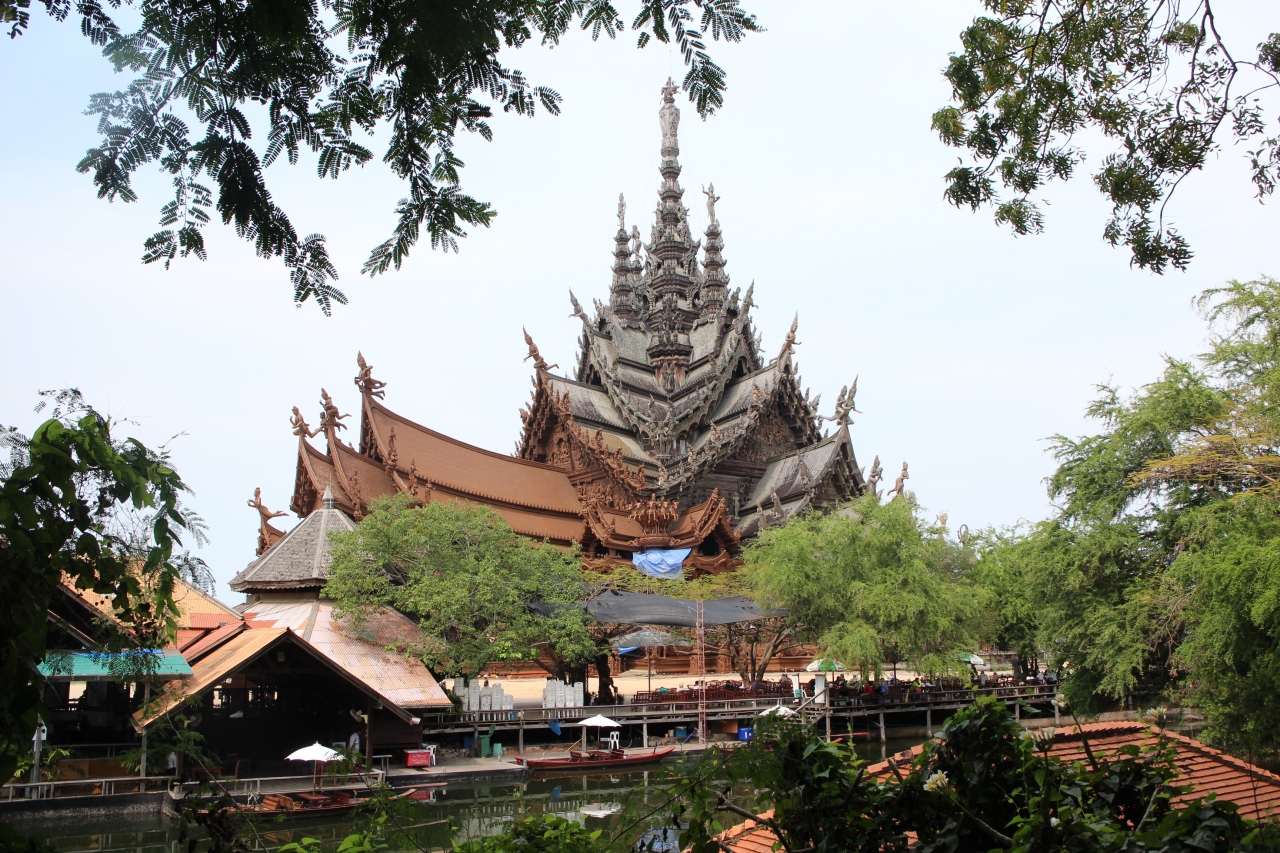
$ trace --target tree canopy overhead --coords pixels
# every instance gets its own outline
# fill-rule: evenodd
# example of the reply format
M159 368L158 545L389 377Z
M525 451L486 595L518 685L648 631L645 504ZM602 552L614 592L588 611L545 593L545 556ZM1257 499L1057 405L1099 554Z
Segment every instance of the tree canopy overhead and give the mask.
M239 0L123 0L141 15L139 27L128 31L116 20L121 0L38 0L54 19L79 18L82 32L119 71L137 75L125 89L93 95L88 112L99 117L101 140L76 167L92 176L100 198L134 202L133 173L153 163L171 177L175 195L161 208L160 230L146 240L143 261L167 265L178 256L207 257L201 228L216 214L263 257L280 257L289 271L297 303L313 298L325 312L347 298L332 284L338 275L321 234L302 235L269 190L265 168L282 159L295 164L304 148L316 153L318 176L334 178L376 156L361 140L383 127L391 133L382 159L409 188L396 207L398 221L391 236L373 249L361 271L372 276L400 266L424 233L434 249L455 250L467 226L489 225L496 211L463 191L454 143L459 132L491 139L494 111L532 117L539 108L558 115L562 98L554 88L536 84L498 60L499 51L535 42L553 46L574 28L613 38L630 27L642 48L654 40L675 45L688 68L681 84L702 117L723 105L726 72L709 56L707 40L736 42L760 27L736 0L638 0L628 22L610 0L421 0L417 2L372 2L368 0L279 0L268 4ZM30 0L0 0L0 18L14 37L30 27ZM264 110L267 126L255 129L253 117Z
M1192 257L1191 247L1166 216L1166 207L1183 179L1198 170L1230 140L1246 147L1258 198L1273 194L1280 165L1280 138L1274 122L1280 114L1280 33L1272 33L1259 45L1228 44L1220 32L1213 0L982 0L991 15L978 17L961 35L962 50L951 57L945 75L952 87L953 103L934 113L933 126L945 143L965 150L970 159L947 174L946 198L955 206L994 207L996 220L1020 235L1042 231L1045 217L1034 195L1053 179L1070 179L1086 158L1079 136L1087 131L1101 132L1115 146L1098 163L1092 179L1113 207L1103 238L1131 250L1132 264L1161 274L1168 268L1185 269Z

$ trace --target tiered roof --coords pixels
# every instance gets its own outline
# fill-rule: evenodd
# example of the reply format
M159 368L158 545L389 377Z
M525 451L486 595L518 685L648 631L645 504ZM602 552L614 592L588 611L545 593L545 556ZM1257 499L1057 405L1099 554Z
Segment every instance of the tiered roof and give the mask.
M765 353L751 317L754 287L730 291L714 186L705 189L708 222L702 242L693 240L681 185L674 84L668 80L659 114L662 135L658 203L647 244L634 225L628 232L625 200L620 198L609 304L597 302L590 316L570 293L573 310L583 327L575 377L554 376L529 340L538 374L532 407L522 413L526 425L518 451L524 459L565 462L566 452L555 447L555 426L570 414L576 426L598 434L601 445L647 476L639 492L677 500L682 508L704 501L714 488L733 505L733 526L738 536L755 534L771 511L777 522L815 502L844 499L860 493L863 482L847 431L854 392L843 391L832 418L817 417L818 399L802 391L794 358L798 317L773 358ZM834 421L836 433L825 438L819 425L822 420Z
M797 318L775 356L767 357L752 321L753 289L730 291L714 186L706 189L708 221L702 241L693 239L681 188L675 84L669 80L662 93L659 199L647 243L636 226L627 227L625 201L620 198L609 304L597 300L591 316L569 295L582 329L577 368L572 378L553 374L529 334L525 335L535 370L533 404L521 413L525 424L515 457L499 455L440 434L387 408L384 385L358 355L361 408L358 448L341 438L346 418L323 388L320 427L313 430L294 409L294 432L299 436L297 474L291 508L304 517L321 509L324 490L331 488L336 509L358 521L376 496L407 493L417 501L466 500L491 506L516 532L562 545L583 544L588 560L601 568L652 548L694 548L685 569L714 572L732 567L741 539L808 507L849 499L865 488L847 431L855 391L842 391L833 417L818 418L818 399L801 390L795 357ZM279 542L247 571L269 580L272 565L285 568ZM309 441L323 432L327 447L323 452ZM832 421L835 432L824 436L821 421Z

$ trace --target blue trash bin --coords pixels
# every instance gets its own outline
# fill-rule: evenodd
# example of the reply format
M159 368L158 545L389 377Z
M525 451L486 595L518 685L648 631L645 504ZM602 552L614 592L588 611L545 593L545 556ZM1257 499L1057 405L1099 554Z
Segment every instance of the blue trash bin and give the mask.
M740 727L738 731L738 741L749 741L753 739L754 727Z

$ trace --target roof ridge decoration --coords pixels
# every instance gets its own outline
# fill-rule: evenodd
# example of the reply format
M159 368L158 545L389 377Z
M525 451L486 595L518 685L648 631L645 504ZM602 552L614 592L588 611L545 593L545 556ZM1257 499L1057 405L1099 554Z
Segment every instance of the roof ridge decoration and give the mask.
M253 498L247 501L247 505L257 510L259 514L260 526L256 554L260 556L285 536L285 532L269 523L271 519L286 516L284 511L271 511L263 503L261 497L261 487L255 487Z

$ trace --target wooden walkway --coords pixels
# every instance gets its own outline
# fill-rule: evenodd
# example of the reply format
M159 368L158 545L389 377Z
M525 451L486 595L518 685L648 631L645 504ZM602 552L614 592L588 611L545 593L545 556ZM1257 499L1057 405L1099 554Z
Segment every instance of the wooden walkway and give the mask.
M951 712L969 706L980 696L994 696L1008 704L1019 717L1022 705L1030 705L1042 713L1052 709L1052 700L1057 692L1057 685L1029 685L1021 687L1003 687L912 693L899 696L872 695L841 699L833 696L831 705L815 705L810 698L772 697L734 700L706 700L707 723L736 720L741 726L774 705L802 709L805 716L831 733L833 724L842 731L875 731L883 742L890 719L904 715L923 716L928 735L932 735L933 725ZM455 734L478 736L482 731L519 732L518 748L522 753L525 730L549 730L553 721L563 727L572 727L580 720L599 714L619 722L625 728L640 726L641 744L647 748L650 725L661 731L694 723L698 719L699 704L696 700L619 705L427 714L421 718L425 736Z

